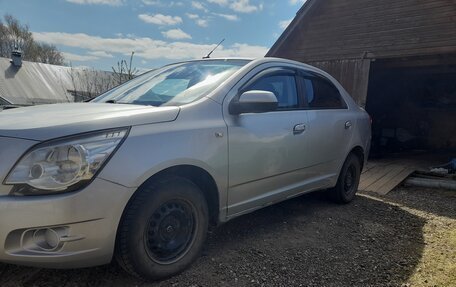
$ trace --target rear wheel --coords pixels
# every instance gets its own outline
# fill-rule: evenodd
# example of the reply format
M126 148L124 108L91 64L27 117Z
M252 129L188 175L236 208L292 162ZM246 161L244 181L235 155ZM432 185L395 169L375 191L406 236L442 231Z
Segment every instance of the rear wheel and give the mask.
M189 180L179 177L168 177L139 190L128 206L119 228L116 256L121 266L128 272L138 277L148 280L157 280L172 276L184 270L198 257L206 237L208 225L208 209L206 201L200 189Z
M341 170L336 186L328 191L330 196L333 201L340 203L347 203L351 202L354 198L358 189L360 179L361 169L361 164L360 160L357 156L353 154L349 154Z

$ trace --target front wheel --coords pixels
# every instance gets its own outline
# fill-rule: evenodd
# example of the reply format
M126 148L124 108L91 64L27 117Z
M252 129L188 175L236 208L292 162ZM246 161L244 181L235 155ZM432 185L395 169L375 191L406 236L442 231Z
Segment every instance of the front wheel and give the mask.
M200 189L189 180L179 177L168 177L140 189L128 205L120 225L117 244L116 257L121 266L128 272L140 278L148 280L156 280L166 278L176 274L187 268L199 255L206 237L208 225L208 209L206 201Z
M360 160L357 156L353 154L349 154L341 170L336 186L328 191L331 199L338 203L347 203L351 202L354 198L358 189L360 179L361 169L361 164Z

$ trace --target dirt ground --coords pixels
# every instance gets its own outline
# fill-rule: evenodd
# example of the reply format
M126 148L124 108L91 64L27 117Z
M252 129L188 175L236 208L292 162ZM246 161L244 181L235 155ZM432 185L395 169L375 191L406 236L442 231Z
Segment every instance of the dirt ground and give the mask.
M157 283L147 283L139 281L122 271L116 264L95 268L76 270L48 270L4 265L0 265L0 286L456 286L456 192L400 187L384 197L362 193L350 205L337 205L329 202L319 193L299 197L236 219L216 229L210 233L203 255L189 270L168 280Z

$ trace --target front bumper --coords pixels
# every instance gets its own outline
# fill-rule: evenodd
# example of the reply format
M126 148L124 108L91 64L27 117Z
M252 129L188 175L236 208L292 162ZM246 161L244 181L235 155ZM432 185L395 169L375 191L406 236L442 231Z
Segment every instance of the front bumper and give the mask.
M56 195L16 197L8 196L0 196L0 262L48 268L76 268L94 266L109 263L112 259L115 243L117 228L126 205L134 190L102 179L96 179L87 187L81 191L67 194Z

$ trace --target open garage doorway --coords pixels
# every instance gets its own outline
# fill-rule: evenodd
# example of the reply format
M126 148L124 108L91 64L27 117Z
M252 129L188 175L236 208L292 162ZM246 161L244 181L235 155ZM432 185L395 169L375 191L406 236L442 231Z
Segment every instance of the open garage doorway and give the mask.
M390 154L415 152L456 154L456 55L439 56L381 60L374 61L371 65L369 84L366 109L372 117L373 123L372 129L373 135L371 157L382 157Z

